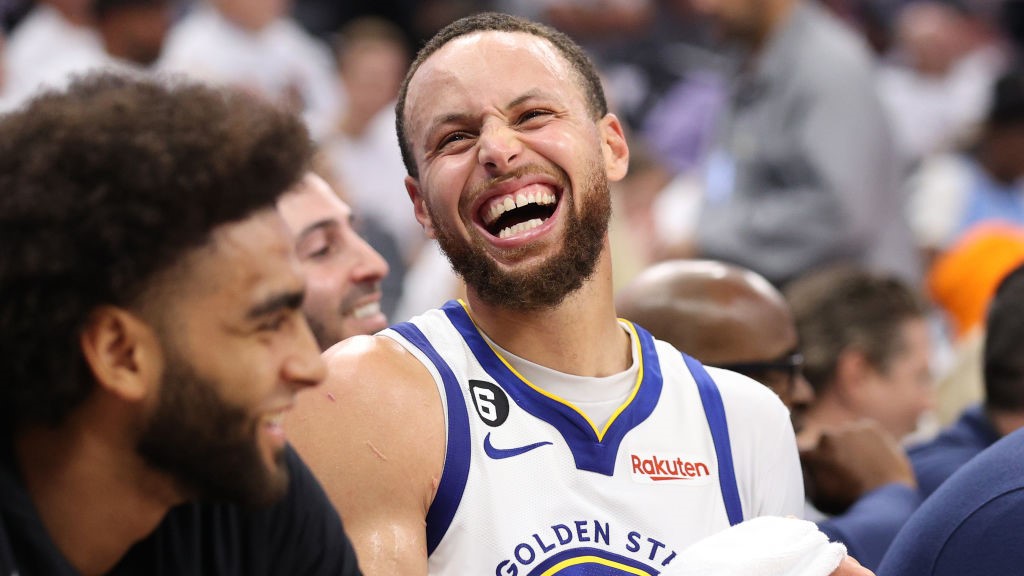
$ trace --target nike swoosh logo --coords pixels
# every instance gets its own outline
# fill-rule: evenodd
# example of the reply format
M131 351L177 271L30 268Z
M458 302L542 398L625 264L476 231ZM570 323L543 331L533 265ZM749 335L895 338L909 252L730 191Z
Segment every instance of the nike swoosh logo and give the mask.
M485 436L484 445L484 450L488 457L495 459L503 459L517 456L543 446L552 444L552 442L545 441L518 447L506 449L497 448L492 445L490 439L490 432Z

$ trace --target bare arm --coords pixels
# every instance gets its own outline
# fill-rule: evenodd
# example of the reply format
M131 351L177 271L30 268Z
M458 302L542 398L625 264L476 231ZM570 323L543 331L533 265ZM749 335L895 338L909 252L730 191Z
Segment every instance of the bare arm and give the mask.
M362 571L368 576L399 574L417 576L427 575L425 519L442 470L445 453L445 430L440 398L430 373L410 354L386 337L358 337L341 343L325 353L329 369L328 379L320 386L300 395L286 425L290 440L321 483L344 520L346 530L355 547Z

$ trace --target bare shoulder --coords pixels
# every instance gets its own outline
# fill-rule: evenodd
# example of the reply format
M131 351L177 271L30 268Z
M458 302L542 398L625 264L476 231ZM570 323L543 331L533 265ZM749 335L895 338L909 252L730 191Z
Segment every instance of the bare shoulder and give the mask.
M439 394L430 373L419 360L392 339L382 336L358 336L337 344L323 354L328 366L328 376L322 384L299 394L294 409L288 417L288 435L302 454L310 449L310 445L325 442L332 444L361 442L372 451L373 441L399 452L412 448L421 449L422 445L409 447L399 443L406 437L425 439L438 437L443 453L444 421Z
M388 573L425 574L425 541L424 520L435 493L444 463L446 435L441 399L430 372L416 358L396 342L384 336L361 336L344 341L323 353L330 373L324 383L301 393L286 421L286 430L293 445L318 478L343 519L366 574Z

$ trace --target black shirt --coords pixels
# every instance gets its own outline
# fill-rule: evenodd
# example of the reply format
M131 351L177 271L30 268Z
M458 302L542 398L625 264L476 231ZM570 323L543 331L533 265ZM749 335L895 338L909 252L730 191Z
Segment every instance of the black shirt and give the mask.
M290 479L287 495L278 503L265 509L249 509L229 503L191 502L172 508L153 533L130 549L110 574L114 575L263 576L297 576L301 575L360 576L355 555L338 516L319 484L290 447L286 450L286 462ZM0 442L0 576L71 576L77 574L50 539L17 472L9 444Z

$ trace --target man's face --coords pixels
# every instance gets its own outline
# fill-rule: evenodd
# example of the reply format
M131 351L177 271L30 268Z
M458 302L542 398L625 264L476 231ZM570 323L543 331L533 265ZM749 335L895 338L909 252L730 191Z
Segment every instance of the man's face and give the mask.
M166 35L173 21L172 5L168 2L151 5L126 7L110 14L97 25L104 36L117 36L116 44L123 53L116 55L143 66L149 66L156 62L161 54Z
M157 397L150 407L138 444L139 454L152 465L172 476L187 496L230 500L247 504L266 504L279 498L286 490L288 478L282 460L285 437L280 421L300 388L318 383L325 375L325 367L300 309L303 292L303 282L288 230L276 212L267 209L239 223L227 224L215 230L210 243L187 256L184 262L171 271L146 305L161 341L164 368Z
M306 278L307 292L303 310L320 346L324 350L350 336L375 333L387 326L387 319L380 309L380 282L388 272L388 266L382 257L353 230L351 211L322 178L311 174L278 202L278 210L295 236L295 249Z
M420 176L406 181L419 221L440 244L471 292L492 305L535 310L556 305L591 275L604 245L610 208L607 180L624 177L629 157L619 123L611 114L595 122L573 69L548 41L523 33L483 32L455 39L424 62L410 82L405 111L410 145Z
M213 4L227 18L245 29L256 32L263 29L285 15L291 5L291 0L214 0Z
M890 360L888 370L871 370L864 387L860 409L864 416L876 420L895 438L900 439L914 431L921 415L932 407L934 390L930 361L930 338L928 326L924 319L912 319L906 321L900 329L902 344Z
M764 0L691 0L695 11L708 18L713 22L716 31L724 41L734 42L746 46L758 46L764 39L766 31Z
M814 399L814 391L803 375L801 367L794 356L798 351L798 335L795 322L786 304L780 297L777 302L771 303L762 299L752 300L739 311L739 320L731 330L727 358L716 364L728 368L732 365L745 365L743 369L738 370L774 391L789 409L794 429L798 434L803 428L806 411Z

